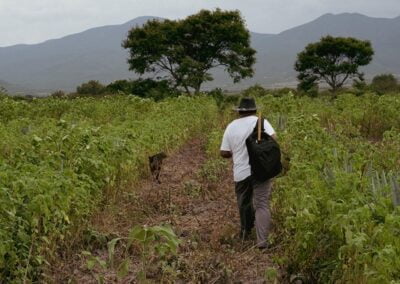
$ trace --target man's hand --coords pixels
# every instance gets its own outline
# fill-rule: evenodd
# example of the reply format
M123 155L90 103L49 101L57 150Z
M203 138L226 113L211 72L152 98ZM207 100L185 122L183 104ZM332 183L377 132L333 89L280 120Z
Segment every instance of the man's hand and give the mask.
M230 158L232 157L232 153L229 151L225 151L221 150L220 153L221 157L226 158Z

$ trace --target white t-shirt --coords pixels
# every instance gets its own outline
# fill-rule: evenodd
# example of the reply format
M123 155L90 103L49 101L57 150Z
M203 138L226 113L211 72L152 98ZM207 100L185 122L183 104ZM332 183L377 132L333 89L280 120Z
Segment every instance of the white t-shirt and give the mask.
M225 130L220 150L225 151L231 151L233 160L233 165L234 181L237 182L241 181L245 179L251 175L251 171L249 163L249 158L247 149L245 141L252 132L253 131L258 119L256 116L248 116L234 120L230 123ZM264 120L264 128L266 133L270 135L276 134L274 130L270 123L266 120Z

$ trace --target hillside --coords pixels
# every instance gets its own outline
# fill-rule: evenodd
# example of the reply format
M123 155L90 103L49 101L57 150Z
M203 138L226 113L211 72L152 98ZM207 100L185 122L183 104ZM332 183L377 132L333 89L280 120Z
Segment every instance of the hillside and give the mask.
M106 83L118 79L135 77L134 73L128 71L128 66L126 62L127 52L121 47L121 43L130 28L136 25L141 25L153 17L141 17L120 25L106 26L95 28L76 34L32 45L18 45L0 48L0 79L8 82L13 85L12 91L27 89L41 91L61 89L71 91L82 82L94 79ZM350 36L371 40L375 51L375 57L372 63L365 69L368 78L375 74L386 72L400 74L400 58L397 53L400 48L400 17L390 19L369 17L359 14L352 14L346 13L337 15L329 14L324 15L310 22L275 35L269 34L252 33L252 45L257 51L256 75L252 78L235 85L222 71L215 71L215 81L207 85L208 88L218 86L227 89L240 89L256 83L268 86L272 86L282 83L295 83L295 73L292 68L297 54L309 43L317 40L322 36L329 34L336 36Z

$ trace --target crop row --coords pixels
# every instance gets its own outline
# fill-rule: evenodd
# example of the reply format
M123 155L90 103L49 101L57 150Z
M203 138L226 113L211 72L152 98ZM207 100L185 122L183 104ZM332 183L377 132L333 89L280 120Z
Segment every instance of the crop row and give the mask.
M304 278L308 281L322 283L389 283L400 279L400 201L399 175L400 167L400 118L398 114L400 107L400 98L393 96L371 96L357 97L350 95L342 95L335 101L320 99L298 98L287 96L282 98L262 97L258 101L266 115L277 129L279 139L286 156L290 157L290 169L286 175L277 180L273 200L273 211L277 228L275 236L283 246L283 253L276 261L285 266L289 274Z
M41 267L47 263L47 259L53 254L59 241L71 238L71 228L81 225L99 204L104 196L104 188L109 187L115 191L123 190L124 184L131 182L147 172L147 156L162 151L171 151L180 145L191 136L211 128L217 114L216 106L213 100L204 97L192 98L179 97L158 103L132 97L111 97L102 99L93 99L89 98L72 100L41 99L29 102L0 98L0 200L0 282L18 282L28 279L34 281L41 278Z

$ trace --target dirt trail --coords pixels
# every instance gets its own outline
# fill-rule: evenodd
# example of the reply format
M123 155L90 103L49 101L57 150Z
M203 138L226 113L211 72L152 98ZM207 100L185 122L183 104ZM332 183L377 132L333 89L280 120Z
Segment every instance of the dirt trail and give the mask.
M230 166L226 170L217 183L211 183L198 174L206 160L202 139L193 139L163 161L160 179L162 183L158 184L150 177L132 186L107 204L102 211L97 213L91 220L91 234L73 253L61 260L53 272L52 281L59 283L96 283L95 275L104 277L106 283L137 283L137 273L140 267L138 253L134 251L130 252L133 263L128 276L122 279L117 278L115 270L96 267L91 270L87 269L86 258L81 256L81 250L88 250L101 259L107 259L107 241L115 237L126 237L130 229L136 225L157 225L169 223L182 241L178 255L172 260L175 272L163 271L156 263L149 267L147 278L154 283L164 282L193 283L265 283L265 269L270 266L270 255L252 248L256 240L242 241L238 238L239 222ZM121 253L121 248L116 246L116 263Z

